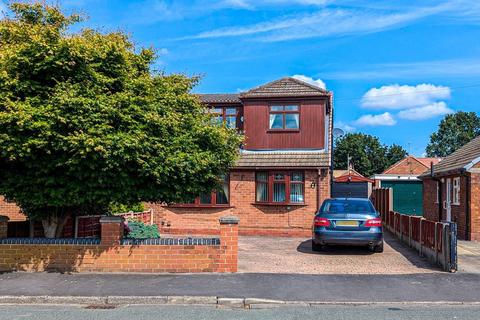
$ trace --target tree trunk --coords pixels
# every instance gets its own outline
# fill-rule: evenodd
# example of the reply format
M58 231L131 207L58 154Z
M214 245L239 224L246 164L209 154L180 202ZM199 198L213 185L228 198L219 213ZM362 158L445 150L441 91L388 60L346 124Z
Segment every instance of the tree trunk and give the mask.
M64 215L60 215L51 214L47 219L43 219L42 222L43 227L44 231L44 236L47 238L58 238L62 235L63 229L67 221L69 216L68 214Z

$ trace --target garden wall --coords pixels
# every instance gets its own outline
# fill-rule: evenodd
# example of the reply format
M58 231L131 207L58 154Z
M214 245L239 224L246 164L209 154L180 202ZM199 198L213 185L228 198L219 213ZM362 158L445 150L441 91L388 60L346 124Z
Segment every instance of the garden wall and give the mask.
M123 239L123 217L104 217L100 220L101 226L101 239L83 239L7 238L7 218L0 216L0 271L22 271L37 272L41 271L104 272L136 272L157 273L170 272L174 273L191 272L236 272L238 263L238 217L220 217L219 237L209 238L166 238L141 240Z

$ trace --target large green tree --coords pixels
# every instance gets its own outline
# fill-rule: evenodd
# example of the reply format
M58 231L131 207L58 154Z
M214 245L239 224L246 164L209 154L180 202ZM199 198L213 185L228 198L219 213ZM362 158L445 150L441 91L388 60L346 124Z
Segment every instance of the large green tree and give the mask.
M335 169L346 169L348 164L348 160L350 156L350 162L359 173L368 177L374 174L383 172L386 168L404 158L408 154L401 146L397 145L387 146L382 144L377 137L360 133L349 133L342 137L336 139L334 149L334 165Z
M101 33L88 29L73 33L71 26L81 20L78 15L64 15L59 7L36 3L15 2L9 5L11 13L0 21L0 194L17 203L28 216L42 220L46 237L60 236L67 216L84 214L105 213L111 203L134 204L143 201L171 203L190 200L197 194L208 192L217 185L218 177L229 169L236 159L241 138L234 130L215 125L191 90L198 80L181 75L167 75L151 71L155 58L154 49L136 49L131 40L123 32Z
M426 152L429 157L445 157L452 153L476 137L480 135L480 117L474 112L464 112L460 111L453 114L448 115L440 122L438 130L430 136L430 142L426 148Z

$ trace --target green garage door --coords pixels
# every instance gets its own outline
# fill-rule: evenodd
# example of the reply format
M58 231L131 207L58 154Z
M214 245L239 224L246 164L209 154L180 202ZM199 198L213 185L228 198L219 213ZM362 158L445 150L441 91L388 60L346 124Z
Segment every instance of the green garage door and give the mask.
M382 181L381 186L383 188L393 188L393 202L394 210L401 213L415 215L423 215L423 185L421 181Z

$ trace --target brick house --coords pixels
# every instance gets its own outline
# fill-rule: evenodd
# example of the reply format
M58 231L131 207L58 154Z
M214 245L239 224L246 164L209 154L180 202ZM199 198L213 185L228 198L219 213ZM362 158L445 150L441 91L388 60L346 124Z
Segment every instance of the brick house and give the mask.
M450 221L457 222L458 226L458 235L460 239L480 241L480 137L477 137L469 143L445 158L439 163L433 166L432 170L420 176L420 178L423 182L423 205L425 218L437 221Z
M253 235L302 236L309 235L314 215L324 199L330 197L331 162L332 102L332 93L311 84L292 78L283 78L239 94L201 94L200 99L217 115L218 121L223 121L229 126L238 128L245 134L245 143L240 152L240 158L225 180L222 190L199 196L194 203L168 206L148 203L148 207L154 210L156 223L164 233L203 233L207 234L213 232L220 216L233 215L240 217L239 232L244 235Z
M309 235L314 215L324 199L330 197L332 125L332 93L323 89L293 78L284 78L239 94L207 94L199 95L200 99L216 114L218 120L245 133L245 145L241 151L240 158L225 180L222 190L199 196L194 203L168 206L149 203L145 204L146 208L154 211L154 221L163 233L178 234L209 234L218 232L218 218L227 215L234 215L240 218L239 233L246 235L272 235L301 236ZM6 202L0 198L0 215L10 216L11 221L20 221L26 219L15 204Z
M393 188L393 209L398 212L405 214L419 215L423 215L423 183L418 177L426 172L430 170L431 164L438 164L442 158L418 158L410 155L399 161L388 168L380 174L374 175L376 188Z

